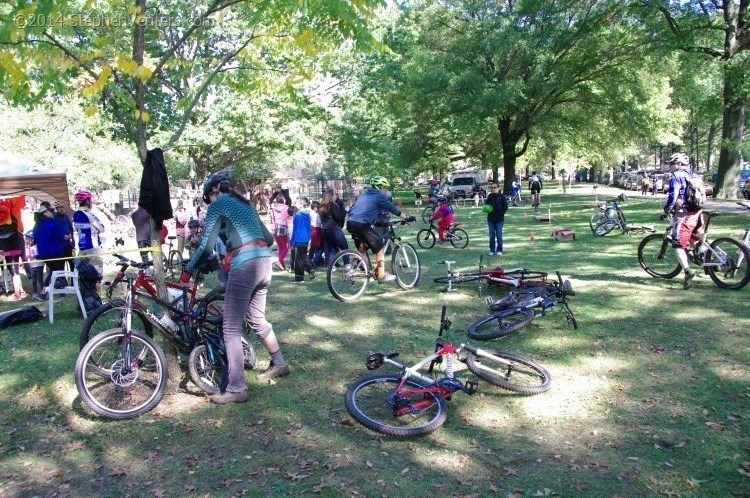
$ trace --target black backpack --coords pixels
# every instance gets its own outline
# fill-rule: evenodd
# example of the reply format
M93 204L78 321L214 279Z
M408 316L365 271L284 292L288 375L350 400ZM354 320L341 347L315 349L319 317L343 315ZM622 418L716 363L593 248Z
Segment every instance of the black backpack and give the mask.
M0 313L0 329L3 329L13 325L27 323L35 322L41 319L43 316L42 312L34 306L27 305L21 308Z

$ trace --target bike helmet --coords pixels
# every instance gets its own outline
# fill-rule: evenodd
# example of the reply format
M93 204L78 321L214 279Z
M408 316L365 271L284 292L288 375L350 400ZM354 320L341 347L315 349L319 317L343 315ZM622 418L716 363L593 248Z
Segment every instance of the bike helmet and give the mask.
M76 192L74 197L77 202L82 203L87 201L91 201L93 197L93 195L91 191L85 188L84 188Z
M627 197L625 193L621 193L618 197L621 202L623 202L627 201Z
M200 225L199 221L195 219L190 219L187 224L188 228L198 228Z
M390 188L390 184L388 180L386 178L379 175L374 175L370 180L370 185L373 187L377 188L381 186L386 188Z
M206 204L210 204L211 201L208 195L213 189L217 185L220 192L225 193L230 189L228 188L232 186L233 182L231 178L231 170L225 169L214 173L204 182L202 199Z
M666 160L667 164L672 164L689 165L689 158L686 153L678 152L671 155L667 162Z

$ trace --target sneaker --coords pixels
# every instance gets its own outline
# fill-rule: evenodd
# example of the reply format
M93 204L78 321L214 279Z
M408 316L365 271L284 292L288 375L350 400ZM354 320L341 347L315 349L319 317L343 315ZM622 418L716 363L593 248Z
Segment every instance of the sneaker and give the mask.
M211 395L208 399L213 403L221 405L231 403L241 403L245 402L248 398L248 391L246 390L242 392L227 392Z
M315 272L314 270L310 270L308 273L308 277L310 280L314 280L315 278Z
M274 365L272 361L268 368L259 374L259 378L262 380L270 380L277 377L284 377L290 375L290 369L288 363L278 366Z
M492 256L496 255L496 253L491 251L487 254L490 256Z
M279 270L284 271L285 269L283 265L280 262L276 261L274 263L274 267Z
M390 282L395 281L396 278L395 275L385 275L385 276L378 278L377 281L381 284Z
M293 283L297 284L298 283L304 283L304 280L293 280Z
M695 272L689 269L687 269L686 271L685 269L684 285L684 289L688 289L692 286L691 282L695 276Z
M497 252L494 254L497 256L502 256L503 254L503 252L501 251Z

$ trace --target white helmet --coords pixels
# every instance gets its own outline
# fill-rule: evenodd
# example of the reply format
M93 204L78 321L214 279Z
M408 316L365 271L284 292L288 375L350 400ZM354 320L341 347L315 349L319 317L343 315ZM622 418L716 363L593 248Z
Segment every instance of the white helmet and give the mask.
M689 160L687 154L681 152L677 152L672 155L666 162L668 164L672 164L689 165Z

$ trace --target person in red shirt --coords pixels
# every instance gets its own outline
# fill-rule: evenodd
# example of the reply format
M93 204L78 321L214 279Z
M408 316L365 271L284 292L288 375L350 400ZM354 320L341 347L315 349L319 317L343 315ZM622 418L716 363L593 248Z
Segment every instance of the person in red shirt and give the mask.
M431 218L432 221L438 221L438 243L443 245L445 232L453 223L455 218L453 209L451 206L448 198L441 198L440 205Z

